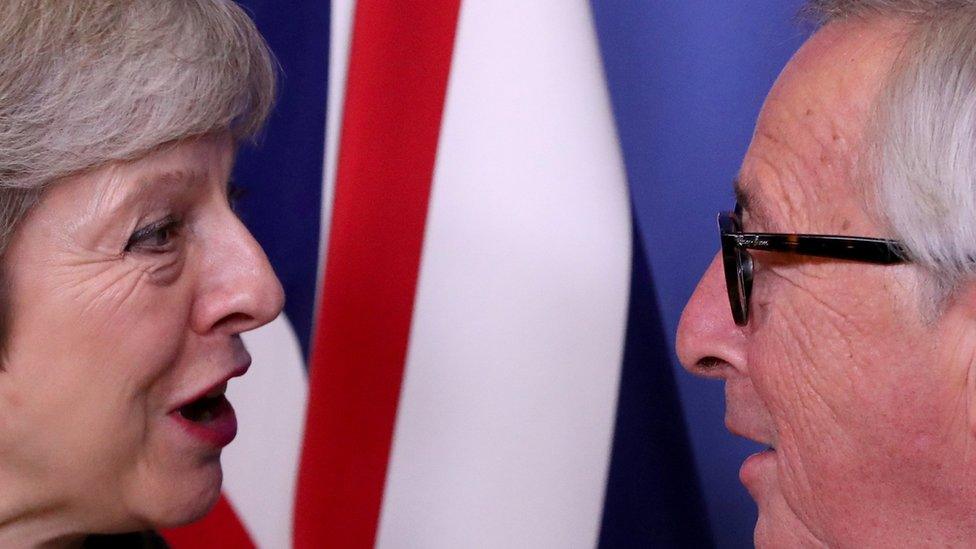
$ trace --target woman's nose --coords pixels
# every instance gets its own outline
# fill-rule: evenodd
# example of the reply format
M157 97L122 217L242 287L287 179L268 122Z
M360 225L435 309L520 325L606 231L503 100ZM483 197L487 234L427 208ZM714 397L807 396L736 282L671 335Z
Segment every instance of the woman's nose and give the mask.
M724 276L721 255L716 254L685 307L680 320L676 340L676 351L682 365L692 373L707 377L726 377L732 373L731 369L745 372L745 335L743 329L735 324L731 312Z
M230 225L217 232L218 236L211 239L208 245L201 247L202 256L197 259L203 262L198 285L197 301L194 305L193 322L195 330L201 333L216 331L233 334L252 330L273 320L282 310L285 298L283 289L262 248L239 220L231 215L227 218Z

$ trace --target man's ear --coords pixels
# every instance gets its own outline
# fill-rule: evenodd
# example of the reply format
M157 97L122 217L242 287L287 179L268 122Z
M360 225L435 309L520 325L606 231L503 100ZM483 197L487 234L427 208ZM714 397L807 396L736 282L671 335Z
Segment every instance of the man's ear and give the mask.
M942 360L958 366L952 370L965 379L967 404L967 423L970 436L976 437L976 281L967 281L959 286L945 300L935 325L940 332L938 336L940 343L938 351Z
M960 308L959 312L968 315L972 320L976 321L976 280L971 280L960 283L946 299L943 307L947 313L952 308Z

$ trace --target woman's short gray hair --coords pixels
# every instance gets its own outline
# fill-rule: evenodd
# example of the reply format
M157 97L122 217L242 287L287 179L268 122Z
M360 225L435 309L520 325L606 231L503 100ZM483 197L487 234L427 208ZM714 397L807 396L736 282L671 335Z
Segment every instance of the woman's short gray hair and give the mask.
M935 275L936 299L943 297L962 280L976 274L976 3L972 0L812 0L806 10L823 23L855 17L889 17L907 19L909 24L906 40L879 96L872 125L871 154L874 179L873 193L879 214L888 224L895 237L905 242L911 258Z
M270 52L248 16L231 0L4 0L0 18L0 253L15 228L47 183L111 162L137 159L165 143L214 132L229 132L238 140L253 137L260 129L275 99L275 73Z

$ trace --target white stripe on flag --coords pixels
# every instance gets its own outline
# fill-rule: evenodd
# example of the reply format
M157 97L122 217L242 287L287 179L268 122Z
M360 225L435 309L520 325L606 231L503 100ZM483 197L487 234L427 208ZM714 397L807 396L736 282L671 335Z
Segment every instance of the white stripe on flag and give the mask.
M322 203L320 217L320 235L314 311L319 311L324 273L335 187L337 165L348 64L353 19L355 8L355 0L332 0L330 22L330 43L325 148L323 171ZM313 335L315 331L316 321L313 320Z
M379 548L532 547L592 547L597 540L611 443L629 294L631 247L630 217L624 172L588 2L557 0L463 1L436 168L409 350L377 542Z
M238 438L223 452L224 492L255 544L263 548L291 547L292 521L297 473L308 391L304 362L299 342L283 312L276 320L256 330L241 335L252 357L252 367L246 375L229 383L227 392L229 400L235 404L239 425Z

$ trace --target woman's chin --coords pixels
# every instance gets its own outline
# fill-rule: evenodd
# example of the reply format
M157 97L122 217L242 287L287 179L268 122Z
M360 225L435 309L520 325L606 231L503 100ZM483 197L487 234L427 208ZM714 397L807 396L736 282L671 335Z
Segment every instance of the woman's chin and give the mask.
M151 483L157 489L143 493L142 510L140 514L144 520L146 529L165 529L183 526L201 519L215 506L221 495L222 473L219 460L208 463L189 473Z

